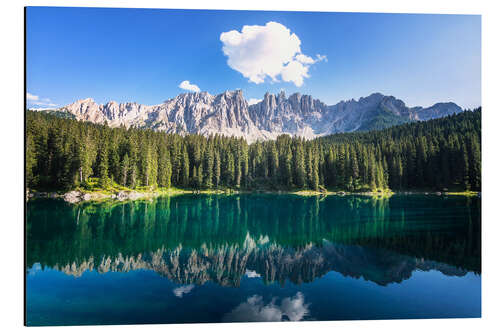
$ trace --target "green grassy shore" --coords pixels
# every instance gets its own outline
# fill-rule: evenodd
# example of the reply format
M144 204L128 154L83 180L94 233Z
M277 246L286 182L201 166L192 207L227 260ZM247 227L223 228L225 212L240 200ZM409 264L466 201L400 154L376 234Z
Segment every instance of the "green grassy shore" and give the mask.
M172 187L167 188L161 187L156 188L143 186L132 189L120 185L114 182L109 182L104 185L100 183L98 178L90 178L84 185L68 191L44 192L30 191L27 198L36 197L62 198L70 202L116 200L130 200L149 199L160 196L171 196L185 194L213 194L230 195L244 193L259 193L290 194L307 197L313 196L348 195L361 195L382 198L388 198L395 194L442 195L477 196L481 193L473 191L448 191L438 192L434 190L422 191L401 191L395 192L389 189L376 189L362 188L355 191L346 191L338 189L327 189L320 187L317 191L308 189L286 190L274 189L270 188L254 190L225 188L213 189L196 189L188 188L184 189ZM67 199L71 197L72 192L75 200Z

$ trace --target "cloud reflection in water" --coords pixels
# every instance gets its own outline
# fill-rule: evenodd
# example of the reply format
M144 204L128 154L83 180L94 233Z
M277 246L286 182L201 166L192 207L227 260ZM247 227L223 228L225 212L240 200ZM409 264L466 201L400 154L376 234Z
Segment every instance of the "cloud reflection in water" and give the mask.
M184 294L187 294L192 291L192 290L195 286L193 284L189 284L189 285L177 287L178 288L173 289L173 293L174 293L176 297L182 298Z
M309 304L305 304L304 295L298 291L294 297L287 297L282 300L280 305L278 306L275 298L268 304L264 303L262 296L254 295L249 298L224 316L223 321L230 322L252 322L275 321L284 321L288 320L293 321L299 321L309 314Z

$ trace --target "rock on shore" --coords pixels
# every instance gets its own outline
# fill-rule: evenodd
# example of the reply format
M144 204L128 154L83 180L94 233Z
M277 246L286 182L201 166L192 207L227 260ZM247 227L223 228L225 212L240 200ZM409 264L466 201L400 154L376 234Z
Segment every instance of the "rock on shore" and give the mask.
M72 203L76 203L80 201L81 199L81 192L75 191L71 191L64 194L63 199L67 202Z
M96 192L94 193L82 193L84 192L73 190L75 191L70 191L63 194L60 194L52 192L43 192L31 193L26 196L29 198L61 198L65 201L69 203L76 203L84 201L90 201L108 199L115 199L121 201L130 200L134 200L144 198L155 197L159 195L158 193L152 192L121 191L116 194L105 194Z

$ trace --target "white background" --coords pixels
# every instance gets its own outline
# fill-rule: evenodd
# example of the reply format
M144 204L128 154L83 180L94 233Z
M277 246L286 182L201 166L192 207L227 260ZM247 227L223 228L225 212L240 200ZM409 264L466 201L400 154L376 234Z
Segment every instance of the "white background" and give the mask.
M0 43L0 134L1 138L0 165L0 205L1 209L0 230L1 259L0 264L0 326L7 332L27 329L41 331L77 331L134 332L138 330L161 332L169 331L190 332L247 332L275 330L285 330L291 332L317 331L326 332L403 332L441 331L454 332L483 332L500 330L499 289L499 277L500 209L499 181L500 131L496 129L500 121L499 49L500 33L499 5L495 1L463 0L416 0L412 1L394 0L347 0L339 2L314 0L301 1L291 0L286 1L254 0L243 2L220 0L198 1L191 0L161 1L144 0L88 1L57 0L47 1L18 1L2 2L0 9L1 38ZM482 265L482 319L436 320L348 321L299 323L284 323L177 325L114 326L27 328L23 327L23 271L23 154L24 44L24 28L23 7L26 5L173 8L282 10L417 13L482 14L482 70L483 142L482 146L483 176L482 180L483 194L482 230L483 234Z

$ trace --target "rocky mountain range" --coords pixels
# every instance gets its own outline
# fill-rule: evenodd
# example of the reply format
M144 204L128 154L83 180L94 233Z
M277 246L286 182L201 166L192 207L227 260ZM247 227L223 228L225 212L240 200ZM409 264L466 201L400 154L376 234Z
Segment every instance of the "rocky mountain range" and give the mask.
M180 134L194 133L207 136L213 134L243 137L249 142L260 140L273 139L282 134L303 137L309 139L334 133L381 129L391 126L413 121L426 120L442 117L463 111L461 107L452 102L435 104L430 107L409 107L402 101L392 96L387 96L377 93L355 100L342 101L334 105L328 105L308 95L295 93L287 97L283 91L277 95L266 93L260 102L250 105L244 97L242 90L228 91L215 96L205 92L184 93L157 105L148 106L136 103L117 103L112 101L105 104L98 104L91 98L77 101L54 111L58 116L66 116L80 120L117 127L119 126L145 128Z

